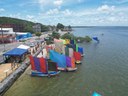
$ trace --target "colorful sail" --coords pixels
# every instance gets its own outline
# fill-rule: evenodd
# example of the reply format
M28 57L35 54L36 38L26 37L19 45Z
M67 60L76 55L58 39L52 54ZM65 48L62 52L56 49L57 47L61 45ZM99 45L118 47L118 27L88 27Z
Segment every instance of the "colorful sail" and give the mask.
M76 52L78 52L78 44L75 44L76 48Z
M66 44L70 44L70 40L69 39L65 39L66 43Z
M34 59L31 55L29 56L31 67L32 70L35 70Z
M59 39L61 40L57 39L54 39L55 49L57 52L62 53L63 41L64 40Z
M76 68L75 61L74 57L71 57L71 60L72 68Z
M54 62L50 60L48 62L48 71L58 71L57 68L57 63Z
M67 47L65 47L65 55L68 56L69 56L69 48Z
M33 71L35 70L39 72L47 73L47 65L45 59L41 57L42 58L40 58L29 56L30 60L31 68Z
M62 48L62 52L65 56L65 46L63 46Z
M67 56L66 57L66 61L67 67L71 67L72 66L71 63L71 58Z
M76 45L74 44L72 44L73 50L76 51Z
M94 92L93 92L92 96L103 96L99 94L100 93Z
M32 58L34 58L34 62L35 68L38 72L41 72L40 67L40 65L39 58L35 57Z
M47 58L48 56L47 50L45 49L43 49L42 52L43 58Z
M51 76L56 75L60 73L57 69L57 64L55 62L51 64L50 62L47 66L47 64L46 59L42 58L43 57L39 58L30 56L29 59L30 57L30 61L32 68L33 71L31 73L32 76Z
M74 40L74 44L76 44L76 40Z
M70 40L70 44L74 44L74 40Z
M73 58L66 56L66 61L67 67L73 68L77 67L75 65L75 59L72 57Z
M74 48L69 48L69 57L73 57L73 51L74 53L73 49Z
M50 60L51 60L57 63L58 67L65 68L66 68L66 59L65 55L59 54L60 53L53 51L55 50L50 50Z
M93 39L97 41L98 43L99 41L98 37L93 37Z
M78 52L82 54L80 55L83 55L83 48L82 47L78 47Z
M44 73L47 73L48 69L47 71L47 67L46 60L43 58L39 58L40 66L40 71Z
M76 61L81 61L81 54L79 52L75 52L74 50L74 57Z
M53 47L50 45L46 45L46 49L48 53L50 51L48 50L53 50Z
M64 39L63 42L64 46L66 43L66 41Z

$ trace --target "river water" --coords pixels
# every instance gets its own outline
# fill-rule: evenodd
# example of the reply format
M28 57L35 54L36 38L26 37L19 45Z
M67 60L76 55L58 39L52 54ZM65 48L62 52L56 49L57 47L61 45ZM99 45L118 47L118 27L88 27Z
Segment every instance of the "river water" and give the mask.
M91 43L83 43L78 45L84 47L84 51L85 55L83 58L82 63L81 65L77 65L78 69L76 72L62 72L56 77L51 78L43 77L32 77L29 75L30 71L29 67L26 71L13 85L4 95L5 96L91 96L91 94L95 91L99 93L103 96L128 96L128 27L89 27L87 28L74 28L74 32L73 34L77 36L91 36L89 37L97 36L101 42L97 43L94 39Z

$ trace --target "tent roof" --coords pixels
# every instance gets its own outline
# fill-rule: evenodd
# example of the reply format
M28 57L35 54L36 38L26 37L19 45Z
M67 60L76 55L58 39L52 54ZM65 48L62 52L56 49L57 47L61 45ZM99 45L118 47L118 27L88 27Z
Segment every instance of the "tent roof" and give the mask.
M20 56L27 52L27 50L25 49L15 48L3 54L5 56Z
M30 47L26 45L20 45L16 48L25 49L29 49Z

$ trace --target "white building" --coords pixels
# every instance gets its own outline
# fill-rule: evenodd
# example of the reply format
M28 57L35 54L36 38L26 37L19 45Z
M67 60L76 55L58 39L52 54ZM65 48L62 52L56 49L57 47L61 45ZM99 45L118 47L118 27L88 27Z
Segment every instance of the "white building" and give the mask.
M0 30L0 34L4 34L7 35L12 34L12 35L16 33L14 31L13 33L13 28L1 28Z

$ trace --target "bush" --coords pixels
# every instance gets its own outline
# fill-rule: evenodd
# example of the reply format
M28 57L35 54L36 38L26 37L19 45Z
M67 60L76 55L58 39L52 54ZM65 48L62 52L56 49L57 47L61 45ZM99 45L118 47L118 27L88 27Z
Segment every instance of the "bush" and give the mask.
M78 43L81 43L85 41L85 38L83 37L77 37L76 40Z
M76 38L73 34L67 33L66 33L60 37L63 39L76 39Z
M91 42L92 40L89 36L85 36L85 41L87 42Z
M35 35L39 37L41 36L41 32L36 32Z
M59 39L60 38L60 34L56 32L53 32L51 36L53 38Z

